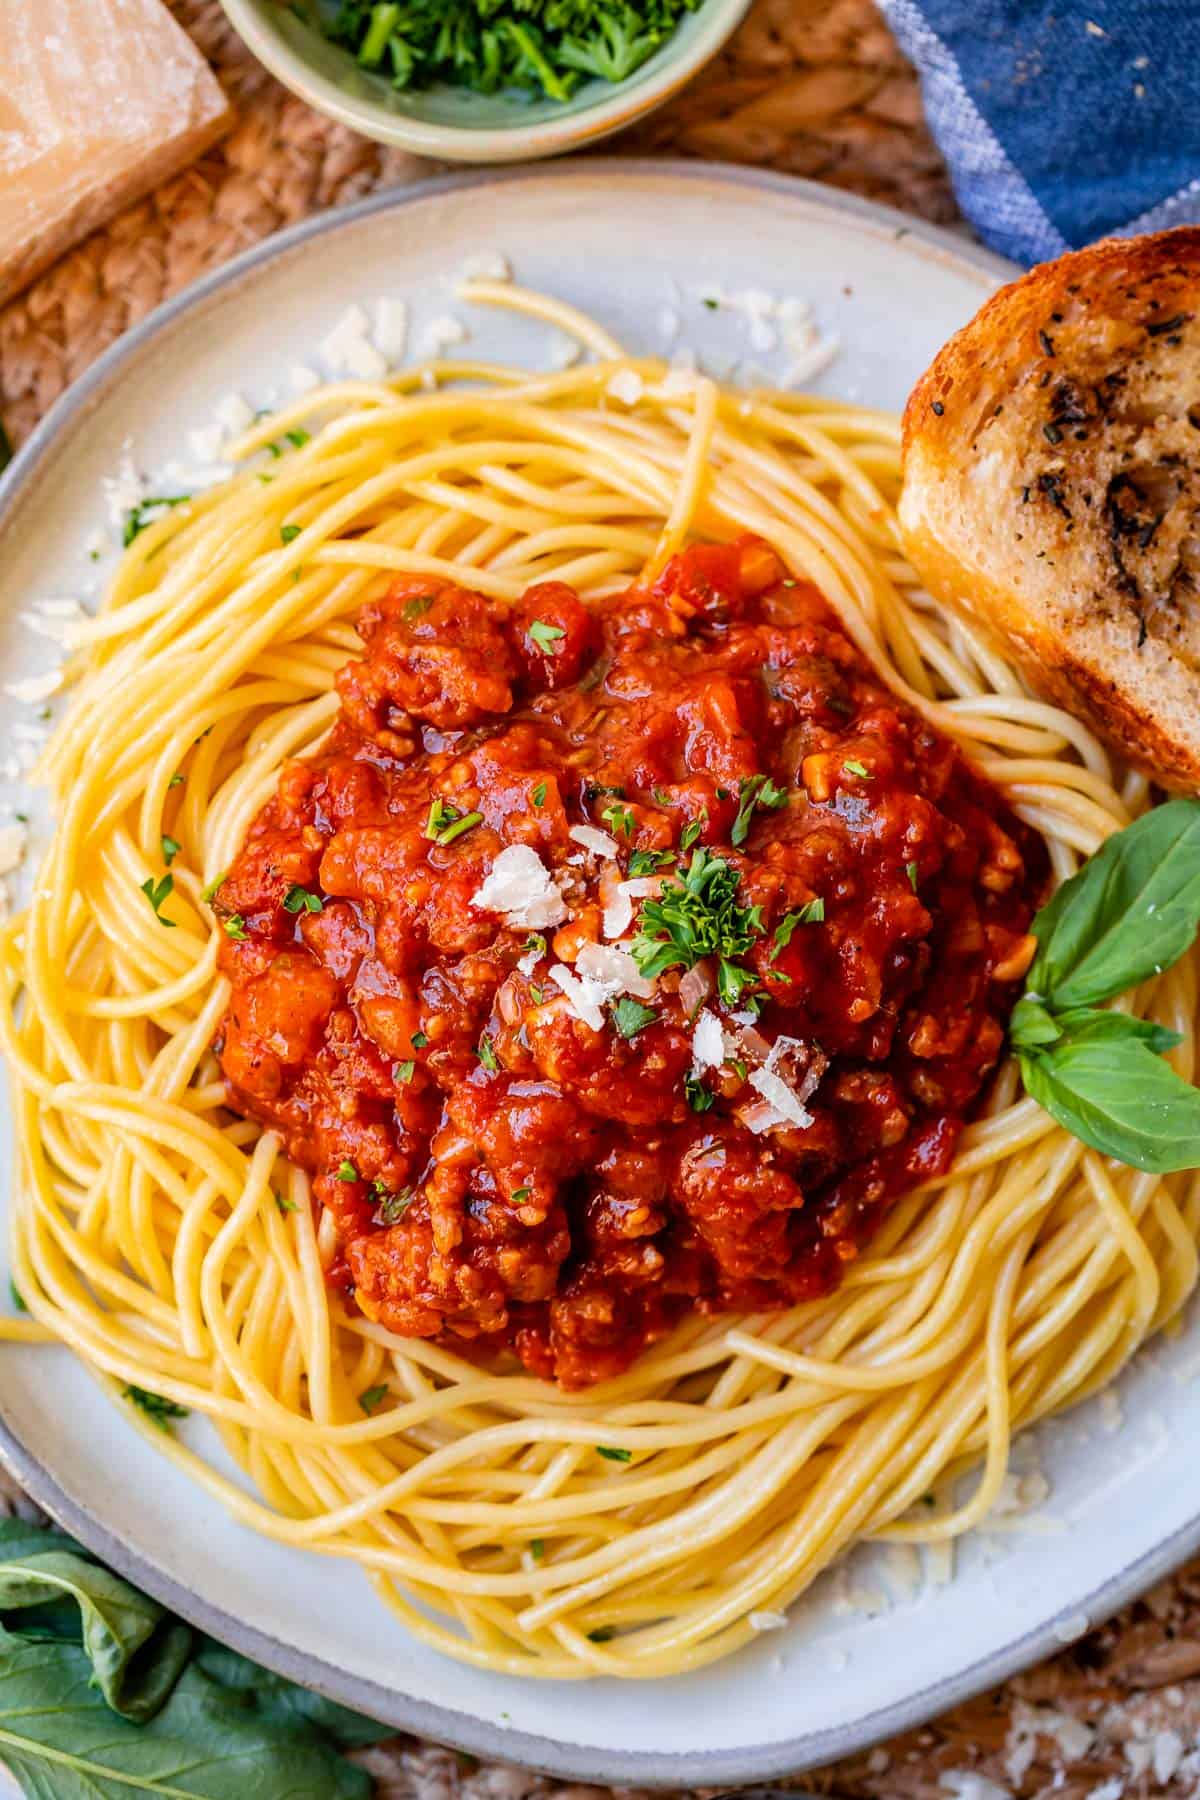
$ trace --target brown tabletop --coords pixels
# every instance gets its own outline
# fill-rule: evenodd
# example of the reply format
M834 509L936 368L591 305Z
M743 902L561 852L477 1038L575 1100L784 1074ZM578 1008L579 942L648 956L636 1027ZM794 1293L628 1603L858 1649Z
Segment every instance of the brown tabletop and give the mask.
M435 166L366 141L290 96L244 51L214 0L168 0L211 63L239 109L239 124L220 147L78 247L0 314L0 418L17 444L61 391L120 333L166 297L268 234L315 212L427 174ZM1142 1794L1196 1795L1200 1783L1200 1559L1113 1621L1042 1666L915 1732L798 1781L809 1792L885 1800L993 1800L1054 1794L1064 1800L1133 1800ZM730 46L681 96L607 146L616 152L701 157L755 164L823 181L945 224L958 216L945 170L924 126L918 85L871 0L758 0ZM379 1779L379 1800L582 1800L607 1793L468 1759L412 1739L398 1739L363 1758Z

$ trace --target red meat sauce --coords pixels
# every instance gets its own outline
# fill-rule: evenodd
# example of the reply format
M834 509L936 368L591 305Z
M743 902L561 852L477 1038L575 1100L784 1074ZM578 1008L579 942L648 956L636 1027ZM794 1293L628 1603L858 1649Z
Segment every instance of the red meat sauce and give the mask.
M781 1308L831 1291L898 1193L944 1172L1001 1051L1006 1019L1033 949L1027 928L1048 876L1044 848L954 747L882 685L813 586L791 579L761 541L687 548L655 579L588 608L562 583L535 585L509 610L455 585L405 577L360 613L364 655L339 671L340 718L318 755L289 762L216 895L232 997L217 1045L232 1107L278 1131L335 1222L340 1251L329 1278L382 1325L481 1357L513 1352L530 1371L575 1389L621 1371L687 1311ZM607 999L596 1030L552 977L605 937L604 908L632 865L642 883L623 939L654 988ZM532 848L561 894L562 922L537 932L474 898L509 846ZM753 1082L776 1045L772 1066L798 1103L781 1111ZM696 1015L703 1002L709 1044L719 1020L719 1066L694 1066ZM568 834L583 824L610 835L598 852Z

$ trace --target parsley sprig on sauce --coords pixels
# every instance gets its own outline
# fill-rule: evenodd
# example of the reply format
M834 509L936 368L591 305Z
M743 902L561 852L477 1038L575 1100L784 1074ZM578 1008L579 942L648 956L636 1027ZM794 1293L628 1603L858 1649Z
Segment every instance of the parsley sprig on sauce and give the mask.
M689 969L707 956L716 959L718 992L722 1003L735 1007L745 989L755 983L757 976L740 962L764 931L760 906L745 907L738 903L739 873L730 863L701 846L694 848L689 863L676 880L665 881L658 896L643 903L631 951L641 973L651 981L672 967Z

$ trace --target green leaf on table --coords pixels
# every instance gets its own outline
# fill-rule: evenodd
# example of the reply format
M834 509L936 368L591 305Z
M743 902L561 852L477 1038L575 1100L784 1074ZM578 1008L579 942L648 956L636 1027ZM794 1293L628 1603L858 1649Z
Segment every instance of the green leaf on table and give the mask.
M192 1631L61 1534L0 1520L0 1757L30 1800L130 1800L141 1794L177 1800L369 1800L371 1779L343 1758L342 1750L380 1740L388 1730L301 1689Z

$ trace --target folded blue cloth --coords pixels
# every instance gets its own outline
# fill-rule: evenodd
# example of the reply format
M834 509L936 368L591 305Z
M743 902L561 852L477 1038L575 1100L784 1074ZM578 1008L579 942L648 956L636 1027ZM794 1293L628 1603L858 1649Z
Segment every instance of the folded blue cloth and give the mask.
M980 235L996 249L1021 262L1039 261L1108 234L1129 234L1200 220L1200 0L1086 0L1083 7L1063 0L879 0L882 11L920 75L927 117L948 165L959 204Z

